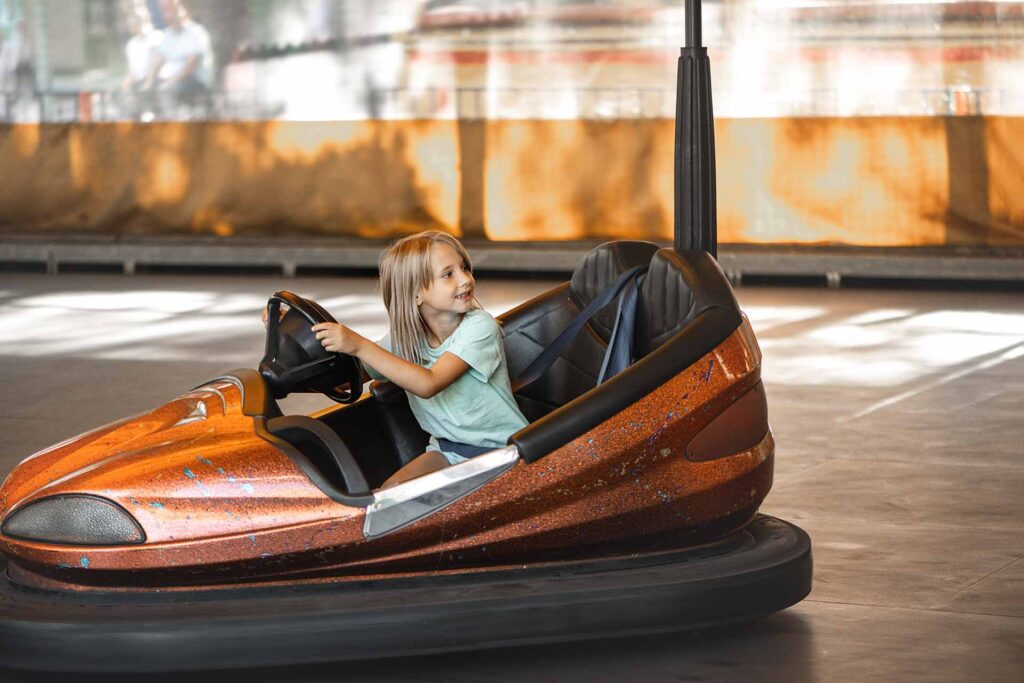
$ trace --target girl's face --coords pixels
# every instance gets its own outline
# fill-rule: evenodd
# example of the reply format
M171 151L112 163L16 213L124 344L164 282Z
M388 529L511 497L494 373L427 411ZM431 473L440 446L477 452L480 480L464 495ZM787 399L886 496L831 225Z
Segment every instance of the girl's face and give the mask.
M471 310L474 292L474 279L466 263L455 249L444 243L431 244L430 259L432 279L429 285L419 293L418 298L422 313L426 316L439 313L463 314Z

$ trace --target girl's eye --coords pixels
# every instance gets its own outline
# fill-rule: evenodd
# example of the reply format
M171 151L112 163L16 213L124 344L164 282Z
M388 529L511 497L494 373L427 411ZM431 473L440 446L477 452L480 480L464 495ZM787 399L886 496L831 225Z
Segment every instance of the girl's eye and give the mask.
M450 271L445 271L447 272L443 273L441 277L444 279L450 278L452 274Z

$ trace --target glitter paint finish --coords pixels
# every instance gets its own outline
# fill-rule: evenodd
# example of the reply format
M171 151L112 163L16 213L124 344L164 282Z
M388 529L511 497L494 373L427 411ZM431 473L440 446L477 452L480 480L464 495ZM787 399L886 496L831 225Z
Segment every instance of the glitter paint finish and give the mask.
M78 560L83 548L0 536L0 549L16 566L22 563L58 582L119 583L131 572L131 580L149 584L187 580L189 576L223 576L229 573L247 575L246 563L273 565L265 560L293 552L323 548L320 538L339 546L362 538L363 509L338 504L313 485L298 466L283 453L256 435L252 418L241 414L241 391L232 382L215 382L121 425L96 431L30 457L14 470L2 488L5 502L18 501L4 515L40 499L69 493L94 495L117 503L140 523L147 537L143 545L89 547L88 574ZM200 401L205 405L205 419L188 421Z
M731 520L714 528L719 536L748 522L772 484L774 442L769 430L754 448L706 462L691 462L683 455L688 441L735 400L759 382L760 354L747 322L714 351L624 411L533 464L521 463L494 482L421 523L351 549L352 560L343 569L349 571L357 566L365 573L424 570L620 554L669 545L673 547L702 542L701 527L719 520Z
M130 546L63 546L0 536L0 550L11 559L10 574L20 583L61 590L197 589L229 584L342 581L371 577L434 574L608 556L693 546L739 529L751 519L772 485L774 443L769 430L752 448L695 463L685 457L687 444L708 424L760 382L760 352L746 320L722 345L633 405L534 463L520 462L493 481L442 510L395 532L367 541L362 534L365 509L337 503L315 487L291 459L255 434L253 419L242 414L240 389L229 382L215 382L139 417L93 432L33 456L12 472L1 493L12 510L42 498L65 493L85 493L111 499L133 515L146 531L146 543Z

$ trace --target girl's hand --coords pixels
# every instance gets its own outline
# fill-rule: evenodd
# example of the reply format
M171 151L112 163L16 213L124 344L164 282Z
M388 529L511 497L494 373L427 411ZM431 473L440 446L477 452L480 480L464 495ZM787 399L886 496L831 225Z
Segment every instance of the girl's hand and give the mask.
M319 323L311 327L316 334L316 338L320 340L325 350L332 352L343 353L350 355L357 355L362 337L344 325L337 323Z

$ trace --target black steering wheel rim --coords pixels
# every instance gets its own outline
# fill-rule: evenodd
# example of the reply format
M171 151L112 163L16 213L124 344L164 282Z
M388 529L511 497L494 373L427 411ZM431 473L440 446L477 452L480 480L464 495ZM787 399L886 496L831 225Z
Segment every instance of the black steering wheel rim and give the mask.
M295 311L308 321L310 326L323 322L336 323L335 319L322 307L314 301L299 296L289 291L275 292L268 300L268 319L265 355L260 367L261 374L266 378L277 398L281 398L288 393L287 388L329 372L341 375L343 381L331 387L320 387L316 389L338 403L349 404L359 399L362 394L362 373L358 360L352 356L323 350L315 336L302 340L296 340L308 354L324 356L297 367L285 368L278 363L279 341L279 329L281 322L280 308L282 304Z

